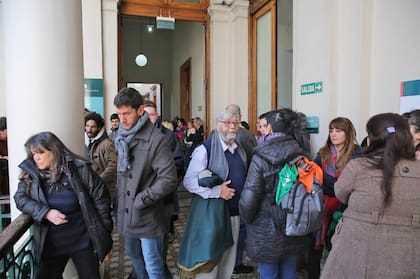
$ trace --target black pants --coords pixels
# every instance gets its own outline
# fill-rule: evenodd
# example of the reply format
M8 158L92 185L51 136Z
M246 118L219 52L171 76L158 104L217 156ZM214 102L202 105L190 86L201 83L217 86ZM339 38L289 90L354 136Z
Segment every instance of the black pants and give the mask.
M79 279L100 279L99 268L99 261L97 257L94 253L92 247L90 246L71 255L50 257L48 258L42 258L39 267L37 279L62 279L64 270L70 257L73 261L78 272Z
M308 279L319 279L320 277L320 267L324 246L321 246L319 250L315 250L312 245L309 250L308 261Z

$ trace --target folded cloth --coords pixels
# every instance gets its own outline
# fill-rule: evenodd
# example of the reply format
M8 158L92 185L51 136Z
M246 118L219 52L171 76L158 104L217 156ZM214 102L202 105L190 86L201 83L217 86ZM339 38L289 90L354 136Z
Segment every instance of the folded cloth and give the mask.
M206 169L204 170L198 174L198 184L201 186L211 188L218 185L222 184L224 182L222 178L221 178L217 175L211 172L210 170Z

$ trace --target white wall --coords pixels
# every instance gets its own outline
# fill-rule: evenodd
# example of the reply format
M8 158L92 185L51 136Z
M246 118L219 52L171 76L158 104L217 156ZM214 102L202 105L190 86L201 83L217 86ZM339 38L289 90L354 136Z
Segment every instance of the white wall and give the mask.
M248 10L249 2L244 0L236 0L230 7L226 6L212 4L208 10L210 17L210 110L211 108L210 119L211 127L215 128L215 121L217 114L225 108L227 104L236 103L241 107L242 119L248 120L248 95L249 79L248 39L249 35L248 20Z
M372 63L371 104L370 108L371 114L382 112L390 111L399 113L400 97L399 97L401 81L420 79L420 1L416 0L404 0L400 1L384 0L373 0L372 23Z
M191 57L191 111L192 117L201 117L203 120L206 108L205 103L204 72L204 28L202 23L195 23L187 21L177 21L172 46L173 44L171 76L171 107L172 117L179 116L180 114L180 67Z
M3 46L4 42L3 41L3 32L0 32L0 116L2 116L6 115L6 101L4 87L4 71L3 52L4 54ZM3 30L3 5L2 0L0 0L0 30Z
M338 116L348 117L356 127L359 141L365 136L365 124L369 117L379 112L399 112L399 90L401 81L419 78L420 53L417 47L420 43L420 36L417 36L420 23L420 1L412 0L397 1L387 0L320 1L298 0L294 2L294 53L293 82L294 86L293 99L294 108L307 114L319 116L320 124L320 132L311 136L313 152L317 151L324 143L328 135L328 122ZM300 96L300 85L321 80L324 84L323 92L319 94Z

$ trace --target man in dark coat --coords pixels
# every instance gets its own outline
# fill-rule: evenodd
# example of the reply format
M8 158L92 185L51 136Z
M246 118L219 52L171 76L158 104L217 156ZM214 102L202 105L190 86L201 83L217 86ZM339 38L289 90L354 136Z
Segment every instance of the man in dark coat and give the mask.
M131 256L136 256L138 251L142 259L131 257L133 265L139 278L144 271L140 263L144 261L148 278L166 278L165 268L164 235L168 232L171 215L166 211L165 198L176 190L177 184L177 177L176 170L168 142L163 134L151 123L148 113L144 111L143 99L139 92L132 88L124 88L113 99L121 122L118 135L115 140L118 156L117 178L118 204L117 226L118 230L126 239L131 239L130 243L136 243L135 247L126 244L126 252Z

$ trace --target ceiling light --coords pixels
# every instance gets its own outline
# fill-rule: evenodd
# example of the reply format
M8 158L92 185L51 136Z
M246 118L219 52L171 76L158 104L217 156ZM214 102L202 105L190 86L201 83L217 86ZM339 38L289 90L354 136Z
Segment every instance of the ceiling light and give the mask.
M154 25L152 24L148 24L147 27L147 31L149 32L153 32L154 28Z

